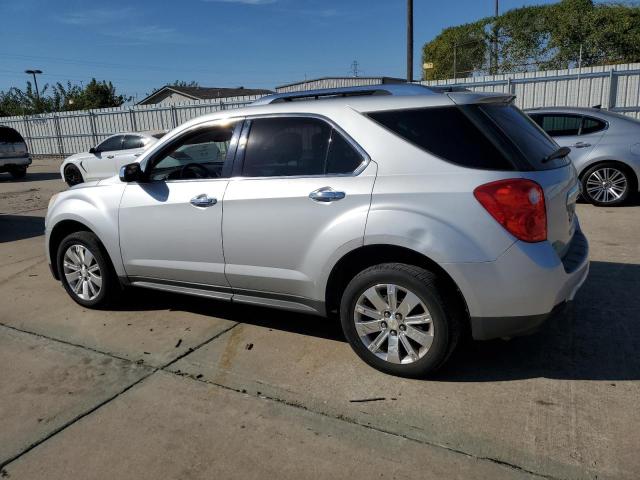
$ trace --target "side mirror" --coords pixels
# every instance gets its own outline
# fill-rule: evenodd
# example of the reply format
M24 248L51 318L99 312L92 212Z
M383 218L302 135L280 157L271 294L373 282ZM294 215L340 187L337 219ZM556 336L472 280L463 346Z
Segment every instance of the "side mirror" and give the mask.
M119 174L120 181L127 183L137 181L142 177L142 171L139 163L131 163L121 167Z
M95 147L92 147L89 149L89 153L94 154L98 153L98 151Z

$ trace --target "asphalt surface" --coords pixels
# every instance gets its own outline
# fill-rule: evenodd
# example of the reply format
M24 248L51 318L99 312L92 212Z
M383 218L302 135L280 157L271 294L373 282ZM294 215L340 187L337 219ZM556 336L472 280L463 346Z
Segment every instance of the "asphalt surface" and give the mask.
M6 173L0 176L0 478L79 478L348 478L638 478L640 435L640 205L603 209L581 204L577 212L591 244L592 273L569 310L535 335L512 340L465 344L441 373L428 380L407 380L387 376L368 367L352 353L335 322L314 317L143 290L131 290L115 311L89 311L75 304L50 275L44 255L43 223L50 194L65 188L56 171L60 161L36 161L24 181L13 181Z

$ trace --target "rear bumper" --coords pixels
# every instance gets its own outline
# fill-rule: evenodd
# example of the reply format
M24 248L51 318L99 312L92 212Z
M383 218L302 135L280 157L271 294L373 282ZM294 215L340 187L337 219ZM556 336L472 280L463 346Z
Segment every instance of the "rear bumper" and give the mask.
M477 264L449 264L444 266L456 282L465 297L469 311L473 338L479 340L523 335L535 331L548 317L561 311L561 306L572 300L586 279L589 271L588 242L578 227L566 254L561 260L549 242L533 243L517 242L496 261Z
M10 157L8 158L0 158L0 170L6 170L16 166L27 166L32 163L32 159L29 157Z

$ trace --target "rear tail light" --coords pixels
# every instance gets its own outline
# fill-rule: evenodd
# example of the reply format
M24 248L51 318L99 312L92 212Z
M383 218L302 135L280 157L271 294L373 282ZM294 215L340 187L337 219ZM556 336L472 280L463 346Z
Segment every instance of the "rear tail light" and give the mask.
M528 242L539 242L547 239L547 223L544 193L540 185L530 180L524 179L508 179L481 185L474 190L474 196L496 221L501 224L504 228L518 239Z

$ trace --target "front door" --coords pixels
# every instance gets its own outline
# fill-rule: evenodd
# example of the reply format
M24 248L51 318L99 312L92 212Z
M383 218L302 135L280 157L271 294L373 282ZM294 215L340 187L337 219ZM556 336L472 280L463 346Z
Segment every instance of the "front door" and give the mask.
M127 275L134 281L162 282L185 288L217 287L222 291L228 287L224 272L224 261L222 241L222 200L229 180L224 165L230 161L231 154L227 154L236 124L221 124L216 122L194 127L152 155L145 167L144 181L128 183L121 201L119 219L121 253Z
M97 146L93 154L90 153L86 158L81 161L82 168L86 171L85 180L97 180L113 176L115 173L115 156L122 148L124 135L115 135L106 139Z
M258 118L247 122L234 168L234 177L229 183L224 199L223 227L226 274L238 300L241 295L259 296L262 291L313 300L321 300L317 278L331 257L338 252L345 252L362 242L377 165L366 162L366 155L344 135L324 120L301 116Z

